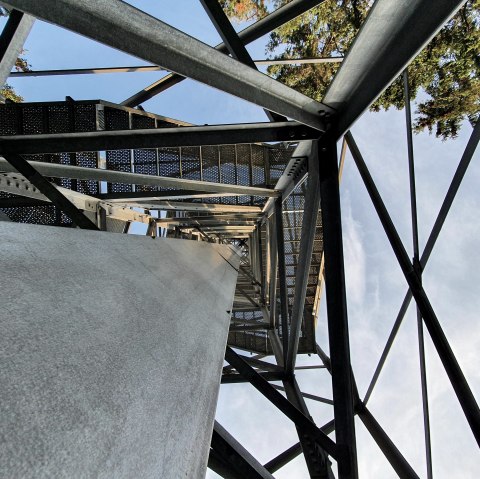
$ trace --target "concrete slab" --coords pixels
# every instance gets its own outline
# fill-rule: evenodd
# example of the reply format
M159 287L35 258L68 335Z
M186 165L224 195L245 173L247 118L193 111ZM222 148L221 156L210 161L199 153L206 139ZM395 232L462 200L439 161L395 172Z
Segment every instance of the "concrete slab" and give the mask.
M2 306L0 316L0 458L2 477L189 478L204 478L226 343L239 259L229 247L192 241L149 238L79 230L0 222L0 298Z

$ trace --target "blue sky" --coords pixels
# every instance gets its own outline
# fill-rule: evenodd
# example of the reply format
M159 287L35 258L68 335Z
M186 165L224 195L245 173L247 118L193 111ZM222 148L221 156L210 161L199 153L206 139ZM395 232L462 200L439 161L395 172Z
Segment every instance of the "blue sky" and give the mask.
M348 154L341 187L346 271L353 366L361 397L365 392L406 291L405 281L353 163ZM480 397L479 362L480 334L478 315L480 308L479 198L480 160L477 150L425 272L424 286L476 398ZM369 404L373 413L421 477L425 477L415 312L411 306ZM354 126L353 133L408 251L412 252L411 241L404 112L391 111L374 114L366 113ZM480 474L480 454L430 339L426 333L426 346L432 429L434 476L438 478L474 478ZM221 389L216 418L263 463L298 441L293 426L249 385L225 385ZM420 246L422 250L472 128L466 124L457 140L443 142L427 134L415 135L414 140L416 162ZM207 124L265 121L265 114L260 108L192 81L187 80L143 105L146 110L197 124ZM142 61L37 20L25 45L27 58L35 69L140 65ZM16 79L10 82L27 101L62 100L67 94L76 99L101 99L120 102L162 75L155 72ZM143 1L128 2L212 46L221 41L198 1L165 0L161 2ZM390 478L397 477L359 421L357 428L360 478ZM303 391L331 398L330 378L324 370L298 371L297 377ZM276 473L275 477L289 479L308 477L302 456ZM332 406L306 400L312 415L319 426L333 418ZM325 306L322 302L317 331L318 342L327 348ZM265 37L247 47L254 58L265 58ZM314 356L300 358L299 364L320 364ZM206 477L218 477L209 471Z

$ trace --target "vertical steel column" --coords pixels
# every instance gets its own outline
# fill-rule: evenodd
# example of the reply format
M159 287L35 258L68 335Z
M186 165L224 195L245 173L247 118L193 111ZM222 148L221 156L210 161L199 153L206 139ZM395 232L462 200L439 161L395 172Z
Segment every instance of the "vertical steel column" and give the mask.
M262 279L261 280L260 253L260 227L258 224L257 227L254 231L255 231L255 256L256 260L255 271L256 281L260 283L261 283Z
M250 144L249 147L249 181L251 186L255 185L254 184L253 169L253 155L252 144ZM254 198L252 195L250 198L250 203L253 207L254 203Z
M335 479L331 470L331 463L325 451L318 446L301 428L297 427L297 433L301 444L301 448L306 462L310 477L313 479ZM299 388L296 379L293 377L282 380L287 399L305 415L313 421ZM284 361L278 336L275 331L270 331L269 336L274 354L278 365L284 367Z
M183 178L182 159L182 147L179 147L179 174L180 178ZM219 167L219 173L220 171L220 165Z
M160 176L160 160L159 149L157 148L155 148L155 152L156 168L156 175L159 176ZM154 119L154 128L156 129L159 127L158 124L159 123L157 119Z
M272 327L276 326L275 325L276 311L276 299L277 277L278 262L277 247L276 234L275 215L272 215L269 219L267 225L270 230L270 234L269 236L270 242L270 274L269 295L270 317L270 322Z
M297 431L306 463L311 479L334 479L333 473L331 469L331 463L325 451L317 445L309 435L304 432L301 428L297 427ZM313 421L297 383L295 378L291 379L286 379L282 381L284 386L286 395L290 402L296 406L303 414Z
M67 101L67 114L68 128L70 132L76 132L75 109L75 101ZM78 166L77 157L77 153L68 153L69 160L71 165ZM75 191L78 191L78 180L72 178L70 188ZM49 133L48 116L44 130L44 131ZM96 115L98 118L98 105L96 105ZM98 151L97 153L97 168L98 166ZM66 101L70 99L70 97L66 97ZM100 182L98 182L99 188L100 192Z
M270 272L271 256L271 241L270 222L268 218L265 218L264 220L266 236L265 237L265 264L263 265L264 269L265 285L264 283L265 295L265 300L264 298L265 305L268 305L269 297L270 280L271 276Z
M405 112L408 153L410 196L412 223L412 235L414 256L413 257L413 264L417 269L418 274L421 282L422 269L420 265L417 208L416 193L415 176L411 114L409 89L408 80L408 72L406 68L403 73L405 105ZM427 479L432 479L433 475L430 430L429 408L426 369L423 324L422 316L417 305L416 310L420 369L424 430L424 435L427 475Z
M253 230L251 234L251 256L252 260L251 267L251 272L255 280L258 281L257 257L257 230Z
M131 173L135 173L135 150L133 149L129 149L130 161L130 169ZM133 116L132 112L128 112L128 129L131 130L133 129ZM132 192L136 192L137 190L137 185L135 184L131 184Z
M299 250L298 262L296 270L294 300L292 310L290 334L286 365L286 370L287 374L293 374L295 366L298 348L300 332L304 313L305 300L316 230L317 219L320 202L318 162L318 146L316 142L312 142L312 148L308 160L308 176L307 191L305 197L305 201Z
M258 281L260 282L261 293L260 291L262 304L265 305L266 299L266 278L264 272L265 267L263 263L262 246L262 235L261 224L259 223L257 224L258 236L257 246L258 252L258 261L259 277ZM266 244L265 247L266 250Z
M354 402L351 371L344 269L342 232L339 187L337 154L335 141L327 135L319 144L320 194L324 241L327 310L332 374L332 386L333 392L336 440L338 455L338 470L340 479L358 479L358 474L354 418Z
M282 198L277 198L275 201L275 223L278 260L278 278L280 285L280 310L282 321L281 320L282 339L284 363L286 364L288 345L289 328L288 321L288 301L286 281L285 249L284 246L284 235L282 209Z

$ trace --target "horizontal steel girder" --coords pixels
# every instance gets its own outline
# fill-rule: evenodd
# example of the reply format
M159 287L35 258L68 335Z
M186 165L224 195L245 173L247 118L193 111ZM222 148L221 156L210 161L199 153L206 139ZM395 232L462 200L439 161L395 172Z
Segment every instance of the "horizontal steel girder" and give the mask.
M32 161L28 163L32 166L40 173L49 177L72 178L87 180L92 180L152 186L180 188L184 190L201 190L206 192L234 194L240 196L245 195L249 195L271 197L277 197L281 194L275 190L263 188L250 187L176 178L158 176L99 169ZM14 172L17 170L12 166L7 161L0 157L0 171L7 172ZM127 203L133 201L127 200Z
M19 78L28 77L59 76L95 74L126 73L161 71L165 71L164 68L156 66L140 66L111 67L87 68L63 69L40 70L20 71L21 72L14 71L9 73L9 77L15 77ZM334 63L339 63L343 61L343 57L324 57L302 58L297 58L288 59L264 59L252 60L257 65L272 65L311 64Z
M168 201L159 201L154 204L148 205L141 205L147 209L157 210L194 211L213 213L246 213L261 214L261 208L257 206L233 205L209 203L192 203Z
M240 374L222 374L221 384L233 384L240 383L249 382L249 380L245 378ZM278 381L282 380L285 376L285 372L274 372L270 371L268 372L262 372L258 374L267 381Z
M373 5L355 40L322 101L328 105L338 110L338 118L337 137L343 134L403 70L440 29L449 18L464 4L466 0L437 0L433 3L429 0L377 0Z
M214 49L159 20L123 2L116 0L45 0L41 3L36 0L9 0L6 5L31 14L36 17L63 27L112 47L163 67L171 71L203 83L308 125L320 131L325 131L325 123L318 113L332 113L331 109Z
M0 153L18 153L22 154L55 153L110 150L197 146L253 143L260 142L296 141L306 139L318 138L319 131L294 122L280 122L276 123L259 123L182 127L174 128L104 131L73 133L0 136Z
M174 200L181 200L201 198L209 198L230 197L239 196L234 193L206 193L199 191L192 190L192 191L178 189L176 190L153 192L158 194L151 196L152 192L150 191L150 195L143 198L133 199L128 200L128 202L132 202L139 207L143 207L143 204L157 201ZM109 203L125 203L125 200L115 199Z

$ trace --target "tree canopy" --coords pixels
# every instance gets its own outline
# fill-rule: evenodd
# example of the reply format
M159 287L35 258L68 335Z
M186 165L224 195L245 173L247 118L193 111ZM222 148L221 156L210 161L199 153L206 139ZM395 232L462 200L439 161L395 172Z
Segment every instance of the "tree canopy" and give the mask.
M474 125L480 113L480 0L468 0L455 17L451 19L408 67L409 84L411 98L418 100L413 129L417 132L427 129L443 139L456 137L463 121L467 119ZM372 4L372 0L328 0L272 32L265 52L276 59L342 56L346 54ZM268 73L280 81L317 100L321 101L329 84L339 67L339 63L276 65L268 67ZM268 14L269 8L280 8L290 0L220 0L226 12L231 18L241 21L259 19ZM400 109L404 107L403 81L399 77L379 98L371 108L375 111L392 107Z

